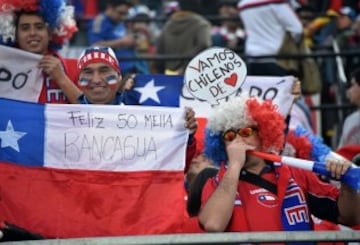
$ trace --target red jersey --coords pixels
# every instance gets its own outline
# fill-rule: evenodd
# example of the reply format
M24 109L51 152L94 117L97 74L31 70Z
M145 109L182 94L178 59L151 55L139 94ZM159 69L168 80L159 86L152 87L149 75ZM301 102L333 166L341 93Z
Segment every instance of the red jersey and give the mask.
M44 80L42 89L39 98L38 102L40 103L65 104L69 103L66 98L63 92L58 85L57 82L50 79L49 76L43 73L43 78ZM71 81L76 82L76 60L74 59L65 59L63 58L59 55L54 53L53 55L58 58L60 59L64 69L65 74L69 77Z
M238 191L234 204L233 214L226 231L282 231L284 230L281 218L282 206L284 198L297 198L299 201L299 205L295 207L287 207L285 211L288 223L295 225L299 222L310 221L310 209L315 216L332 221L336 221L338 214L336 200L339 194L339 190L329 184L320 181L316 175L308 171L303 170L283 165L277 168L277 172L271 171L263 174L261 177L277 185L277 195L261 187L243 180L239 180ZM208 180L203 189L202 196L202 205L206 202L216 188L223 175L226 170L222 168L217 176Z

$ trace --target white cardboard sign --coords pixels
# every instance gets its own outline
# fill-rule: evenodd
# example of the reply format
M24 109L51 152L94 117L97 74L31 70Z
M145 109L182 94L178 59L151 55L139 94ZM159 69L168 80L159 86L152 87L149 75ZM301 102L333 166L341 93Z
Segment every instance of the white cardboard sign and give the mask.
M206 50L200 53L190 61L185 71L184 78L185 84L188 90L193 96L202 101L206 101L213 105L219 104L218 100L225 98L234 93L240 88L245 80L247 73L246 63L233 51L226 48L215 47Z

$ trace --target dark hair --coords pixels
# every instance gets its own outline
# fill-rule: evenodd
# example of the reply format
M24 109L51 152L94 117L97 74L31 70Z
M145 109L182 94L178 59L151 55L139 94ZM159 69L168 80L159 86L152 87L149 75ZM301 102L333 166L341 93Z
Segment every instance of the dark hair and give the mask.
M106 6L109 7L116 7L120 5L126 5L130 7L132 6L132 3L128 0L109 0L106 2Z
M24 15L31 15L40 17L46 24L44 18L39 11L29 11L21 10L16 12L15 13L15 29L16 27L15 36L15 42L17 45L18 35L18 28L20 17ZM48 48L51 50L56 50L60 48L59 45L55 44L51 39L48 46Z
M19 20L22 15L32 15L40 17L40 18L45 21L43 17L39 11L29 11L22 10L15 12L15 26L16 30L18 28Z
M357 84L360 86L360 67L358 68L353 71L352 70L351 77L352 78L354 78Z

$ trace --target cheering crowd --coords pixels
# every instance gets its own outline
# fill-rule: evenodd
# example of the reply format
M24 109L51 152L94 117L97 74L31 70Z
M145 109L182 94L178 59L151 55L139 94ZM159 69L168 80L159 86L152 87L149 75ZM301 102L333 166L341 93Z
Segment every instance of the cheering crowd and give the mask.
M184 127L188 129L190 134L186 152L185 187L187 198L187 209L183 233L238 231L293 231L359 229L360 221L360 192L342 177L360 164L360 70L354 68L349 74L348 100L358 108L345 121L339 146L334 150L321 141L321 137L304 128L304 123L294 120L293 108L303 106L300 80L295 79L292 91L294 100L288 115L281 115L271 100L267 101L242 95L214 107L205 128L199 128L193 108L186 108ZM135 55L139 50L141 34L149 39L149 27L140 21L127 26L124 20L126 16L137 8L126 0L110 0L103 13L94 19L89 28L89 44L75 61L61 57L58 50L69 41L77 30L72 7L63 0L33 0L25 2L0 0L0 15L8 17L0 25L1 45L10 46L27 52L42 55L37 67L42 70L42 86L38 104L85 104L126 105L125 93L133 88L135 76L140 73L148 73L152 70L165 74L183 74L187 63L183 61L173 61L159 62L152 67L143 62L121 61L121 57ZM248 55L263 55L276 54L282 44L282 39L288 31L296 43L301 43L303 30L302 24L286 1L270 1L242 0L238 5L245 29L248 35L243 48ZM169 5L169 19L158 36L155 49L159 54L193 56L212 46L214 40L223 41L211 35L211 25L206 19L192 11L196 4L191 1L179 1L179 5ZM324 168L327 174L300 169L254 155L254 151L299 158L325 163ZM0 211L0 236L3 240L46 239L35 231L29 231L3 220ZM273 59L249 60L249 75L286 76L288 72ZM233 49L240 48L239 28L224 21L217 34L234 29L236 34L223 45ZM284 19L278 18L273 10L281 8L286 14ZM205 130L205 139L199 139L195 137L196 130ZM352 18L353 13L340 8L339 16L345 15ZM233 7L222 11L232 15ZM142 42L142 51L149 47ZM137 31L130 34L127 27ZM307 114L306 108L300 112Z

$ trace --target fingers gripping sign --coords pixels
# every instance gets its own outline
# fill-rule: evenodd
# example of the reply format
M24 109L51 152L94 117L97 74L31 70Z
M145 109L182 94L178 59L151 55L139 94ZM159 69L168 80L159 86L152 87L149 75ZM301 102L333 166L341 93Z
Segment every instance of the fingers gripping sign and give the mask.
M190 93L195 97L200 100L206 101L213 105L219 104L218 100L222 99L236 92L242 85L245 80L247 73L247 69L244 62L236 53L229 49L216 47L205 50L192 59L188 65L185 72L184 78L186 86Z
M194 134L196 131L198 127L197 121L195 117L195 113L193 109L189 107L186 107L185 110L185 120L186 120L185 124L185 128L188 128L190 130L190 134Z

